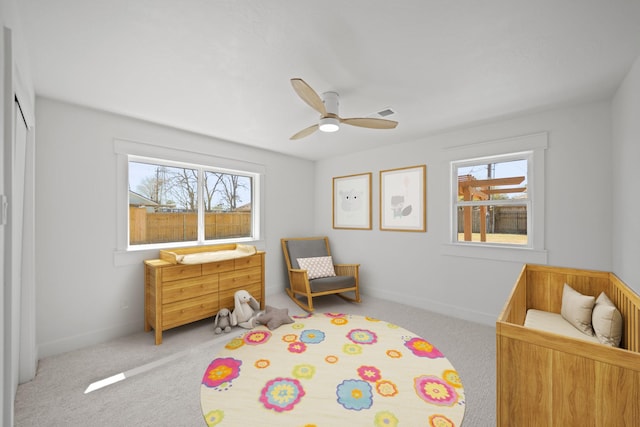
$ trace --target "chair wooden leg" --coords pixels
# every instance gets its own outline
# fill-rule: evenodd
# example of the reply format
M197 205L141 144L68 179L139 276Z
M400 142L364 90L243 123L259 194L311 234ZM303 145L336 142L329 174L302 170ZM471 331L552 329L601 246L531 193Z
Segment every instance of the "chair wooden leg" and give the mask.
M304 310L308 312L312 312L314 311L313 307L312 298L308 296L308 305L306 305L299 299L296 296L291 290L292 289L286 289L286 291L290 298L300 307Z
M335 294L338 296L347 301L352 302L360 303L361 301L359 297L359 295L356 291L355 297L351 297L341 293Z

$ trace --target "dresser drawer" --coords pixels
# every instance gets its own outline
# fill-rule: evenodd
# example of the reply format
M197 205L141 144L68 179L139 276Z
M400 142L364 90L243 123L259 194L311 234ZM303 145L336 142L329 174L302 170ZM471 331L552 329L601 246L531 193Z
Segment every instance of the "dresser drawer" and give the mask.
M220 308L227 308L232 311L234 310L235 306L235 301L234 296L235 292L242 289L247 291L261 304L261 282L257 282L250 284L246 284L237 288L226 289L224 290L221 289L219 293L219 304Z
M218 262L206 263L202 264L202 275L214 274L227 271L232 271L234 268L234 259Z
M256 267L248 268L240 270L222 273L219 276L219 280L220 290L224 290L228 289L241 287L245 284L261 281L262 275L262 268L260 266Z
M162 328L167 329L195 321L205 318L214 316L218 310L218 300L214 294L210 294L203 296L175 302L163 305L162 309L163 311Z
M259 253L248 257L238 258L234 260L234 267L236 270L241 269L252 267L261 266L262 264L262 257Z
M201 263L196 265L178 265L166 267L162 269L162 280L163 282L194 277L201 276Z
M202 276L163 283L163 304L170 303L203 295L218 292L218 275L204 275Z

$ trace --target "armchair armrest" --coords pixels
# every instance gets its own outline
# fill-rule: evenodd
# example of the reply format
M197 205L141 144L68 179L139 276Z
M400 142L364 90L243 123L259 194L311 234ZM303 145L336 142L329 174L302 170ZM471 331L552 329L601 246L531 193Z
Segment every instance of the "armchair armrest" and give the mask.
M334 264L334 268L336 272L336 275L341 276L352 276L356 277L358 276L359 268L360 264Z
M303 269L295 269L291 268L293 269L289 269L289 273L291 284L295 287L301 286L306 288L309 282L307 270Z

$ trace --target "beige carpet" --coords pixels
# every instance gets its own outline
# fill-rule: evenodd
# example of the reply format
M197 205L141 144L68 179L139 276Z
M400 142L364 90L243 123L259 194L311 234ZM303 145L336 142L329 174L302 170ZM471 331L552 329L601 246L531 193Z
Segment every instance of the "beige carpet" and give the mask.
M214 335L211 321L202 321L194 324L171 330L163 334L163 345L153 346L153 334L141 332L106 343L41 360L35 380L19 386L15 404L16 427L27 426L205 426L200 403L200 390L203 374L213 357L234 334L238 335L246 330L235 329L228 335ZM495 328L432 313L416 308L365 296L362 304L350 304L333 295L315 301L316 312L342 312L384 319L427 339L442 352L456 369L464 384L465 400L464 427L495 426ZM267 296L267 304L281 308L289 308L291 314L303 315L302 311L284 294ZM86 394L87 387L92 383L123 372L127 373L126 379Z

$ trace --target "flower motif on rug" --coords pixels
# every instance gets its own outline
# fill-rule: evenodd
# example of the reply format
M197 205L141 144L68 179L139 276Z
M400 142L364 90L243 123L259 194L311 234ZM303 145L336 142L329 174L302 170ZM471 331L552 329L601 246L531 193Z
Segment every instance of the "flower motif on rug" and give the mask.
M458 401L458 395L454 388L443 380L435 376L422 376L414 378L414 382L415 390L418 396L426 402L441 406L452 406Z
M405 342L405 346L411 350L416 356L421 357L425 357L433 359L438 358L444 357L444 355L435 347L423 338L415 337Z
M393 349L391 349L386 351L386 353L388 357L393 358L400 358L402 357L402 353L400 351Z
M360 345L356 344L344 344L343 348L343 352L350 355L358 355L362 353L362 348Z
M323 314L327 317L334 318L345 318L346 316L346 314L342 313L337 313L327 312Z
M368 345L377 343L377 335L373 331L364 329L353 329L345 336L353 342L357 344L366 344Z
M339 384L337 387L336 393L338 398L337 401L345 408L351 410L358 410L367 409L371 407L373 403L371 386L368 382L360 380L348 379Z
M293 342L297 341L298 337L296 334L287 334L282 337L282 341L290 343Z
M333 355L329 355L325 357L325 361L330 364L334 364L338 362L339 360L339 358L337 356Z
M450 419L443 415L438 414L434 414L429 417L429 426L434 427L455 427L455 424Z
M335 318L331 319L331 323L334 325L338 326L342 326L348 324L348 320L346 318L342 317L338 318Z
M376 382L381 379L381 373L379 369L373 366L363 366L358 367L357 371L360 378L366 381L372 382Z
M255 330L247 333L244 337L244 343L252 345L258 345L266 343L272 335L272 333L266 330Z
M292 318L297 319L305 319L309 318L313 316L313 313L306 313L308 314L300 315L295 315L291 316Z
M443 379L450 385L456 388L462 388L462 384L461 380L457 371L453 370L445 370L442 375Z
M382 411L377 413L376 414L374 420L375 427L397 427L398 424L398 420L394 414L388 411Z
M270 366L270 361L266 359L258 359L254 364L255 367L259 369L264 369Z
M240 367L243 361L232 358L219 358L212 361L209 365L203 377L202 384L211 388L215 388L231 381L239 376L240 372Z
M305 343L297 341L293 342L288 345L288 351L292 353L302 353L306 351L307 347Z
M207 424L207 426L211 427L215 426L221 422L223 420L224 416L224 412L220 410L215 410L208 413L204 416Z
M293 376L299 379L312 379L315 374L316 370L313 365L305 364L301 364L294 367L292 372Z
M237 349L243 346L244 342L242 338L238 337L236 337L229 341L225 346L226 349L233 350Z
M396 385L392 382L388 380L381 380L376 383L376 390L378 394L384 397L392 397L398 394L398 390Z
M300 337L300 341L307 344L317 344L322 342L325 338L325 333L319 330L315 329L311 329L309 330L305 330L301 333Z
M289 378L281 378L279 377L267 382L260 394L259 401L263 403L264 407L268 409L272 409L278 412L288 411L292 410L295 406L305 394L304 390L298 380Z

